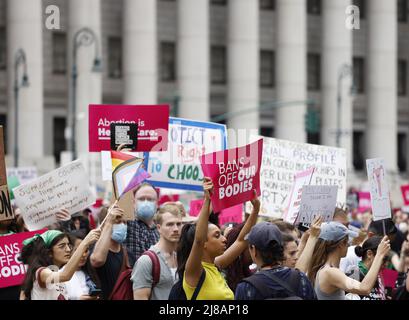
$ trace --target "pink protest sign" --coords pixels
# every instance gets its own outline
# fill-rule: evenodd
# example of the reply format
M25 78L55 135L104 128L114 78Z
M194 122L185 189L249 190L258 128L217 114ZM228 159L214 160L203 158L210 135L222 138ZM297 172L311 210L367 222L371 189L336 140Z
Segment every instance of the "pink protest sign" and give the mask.
M198 199L200 200L193 200L190 202L190 206L189 215L194 217L198 216L203 205L204 201L203 199Z
M358 207L358 211L361 213L362 213L371 209L371 197L369 192L358 192L359 203Z
M384 268L381 272L383 279L385 287L395 288L395 284L398 277L398 272L394 270L390 269Z
M89 105L89 152L99 152L103 150L111 150L110 142L111 138L110 123L137 124L138 133L137 146L135 151L166 151L168 144L169 106L170 105Z
M25 277L26 271L26 267L18 259L20 255L22 248L22 242L27 239L37 234L41 234L47 230L43 228L43 230L31 232L19 233L11 235L5 236L0 236L0 288L2 288L19 285L23 283Z
M401 187L402 197L403 195L404 206L409 205L409 185L402 185Z
M214 186L214 192L211 198L214 213L218 213L222 210L250 200L254 198L253 190L256 190L257 195L260 196L260 171L262 156L263 139L242 147L215 152L201 156L200 160L204 176L212 178Z
M227 223L234 222L239 223L243 222L243 204L241 204L222 210L219 215L219 225L221 226Z

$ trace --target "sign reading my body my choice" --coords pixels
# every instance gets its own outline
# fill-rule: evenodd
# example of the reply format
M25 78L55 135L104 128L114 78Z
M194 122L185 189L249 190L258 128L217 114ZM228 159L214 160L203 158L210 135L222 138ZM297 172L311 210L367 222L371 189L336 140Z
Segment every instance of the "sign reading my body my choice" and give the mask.
M167 152L152 152L144 154L146 161L145 165L151 177L148 181L157 187L199 191L202 191L203 173L200 164L199 158L204 154L226 149L227 141L226 126L221 124L188 120L177 118L169 118L169 147Z
M138 142L136 151L167 151L168 142L169 105L145 105L141 106L135 105L89 105L89 152L99 152L103 150L111 150L110 142L111 140L111 132L110 127L111 123L128 124L137 124L138 128Z

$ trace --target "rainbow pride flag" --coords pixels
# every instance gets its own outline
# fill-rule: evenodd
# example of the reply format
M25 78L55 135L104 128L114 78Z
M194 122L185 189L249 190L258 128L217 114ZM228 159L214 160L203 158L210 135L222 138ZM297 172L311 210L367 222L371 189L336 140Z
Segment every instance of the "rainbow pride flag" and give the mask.
M133 156L122 152L114 151L111 150L112 172L113 171L114 171L117 166L126 161L131 159L135 159L135 157Z

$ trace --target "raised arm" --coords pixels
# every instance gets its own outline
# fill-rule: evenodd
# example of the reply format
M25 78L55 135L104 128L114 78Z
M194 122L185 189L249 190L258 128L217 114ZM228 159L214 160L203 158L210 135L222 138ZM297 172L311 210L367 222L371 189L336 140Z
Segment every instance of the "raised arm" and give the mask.
M204 245L207 240L208 222L210 214L210 197L213 190L213 184L210 178L205 177L203 182L204 194L204 202L197 221L194 240L190 254L186 263L185 272L185 278L188 285L192 287L196 287L201 275L203 268L201 263L204 249Z
M308 271L311 260L314 250L316 244L320 233L320 228L323 221L322 216L317 216L311 225L309 232L309 236L304 248L297 261L295 268L296 268L305 273Z
M49 269L45 269L40 273L41 281L44 283L57 283L69 281L77 270L82 256L89 246L96 241L97 241L101 234L100 230L92 230L85 238L71 257L65 266L63 271L59 272L60 271L53 271Z
M226 268L237 259L237 257L248 247L247 241L243 239L250 231L253 226L257 223L258 215L260 208L260 202L258 198L255 189L253 193L254 198L251 202L253 206L253 209L250 215L238 236L237 240L220 256L216 257L215 261L215 265L222 269Z
M92 253L90 259L92 267L98 268L104 265L106 261L110 246L112 231L114 223L119 223L122 219L123 215L123 211L116 204L109 209L102 231L100 239L98 240Z
M361 282L355 280L345 275L340 269L334 268L327 270L326 275L328 278L328 282L334 286L351 293L362 295L369 295L369 294L374 286L378 276L378 274L383 263L383 259L390 249L390 242L386 235L382 240L378 247L374 260L371 267L368 272L364 278Z

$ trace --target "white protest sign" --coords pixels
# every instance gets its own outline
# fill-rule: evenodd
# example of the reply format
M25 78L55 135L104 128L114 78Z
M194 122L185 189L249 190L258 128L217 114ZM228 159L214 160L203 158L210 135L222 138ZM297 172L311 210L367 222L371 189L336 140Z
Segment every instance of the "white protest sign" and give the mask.
M299 215L296 221L297 224L301 223L304 225L309 225L313 221L315 217L319 215L323 217L325 222L332 221L336 205L337 197L337 186L325 186L307 185L303 187Z
M263 146L263 154L261 171L260 175L261 181L261 206L260 215L265 216L279 218L282 216L288 206L290 193L294 182L294 177L298 172L307 170L314 167L315 171L310 185L330 185L338 187L337 203L341 206L346 203L346 150L342 148L337 148L310 144L300 143L272 138L263 137L264 141ZM252 136L250 141L256 141L261 136Z
M289 223L294 224L299 213L300 206L303 186L310 184L315 168L312 168L305 171L300 172L296 174L292 190L290 194L289 200L289 204L288 208L284 214L282 218Z
M7 173L7 177L15 176L17 177L20 184L24 184L33 180L37 178L38 176L37 168L35 167L21 167L17 168L13 167L7 167L6 169Z
M373 220L375 221L384 219L391 218L391 209L389 195L389 190L386 178L386 171L383 159L379 158L373 159L366 159L368 179L370 186L370 191L372 208Z
M150 152L146 154L148 172L152 176L148 181L156 187L187 190L202 191L203 174L199 159L202 155L218 151L225 150L227 146L227 139L226 126L221 124L188 120L177 118L169 118L169 125L168 150L164 152Z
M40 229L56 222L55 213L64 207L71 214L82 210L95 203L96 197L89 184L88 176L82 163L79 159L44 175L31 182L20 186L14 189L15 200L17 205L21 210L25 223L30 231Z

